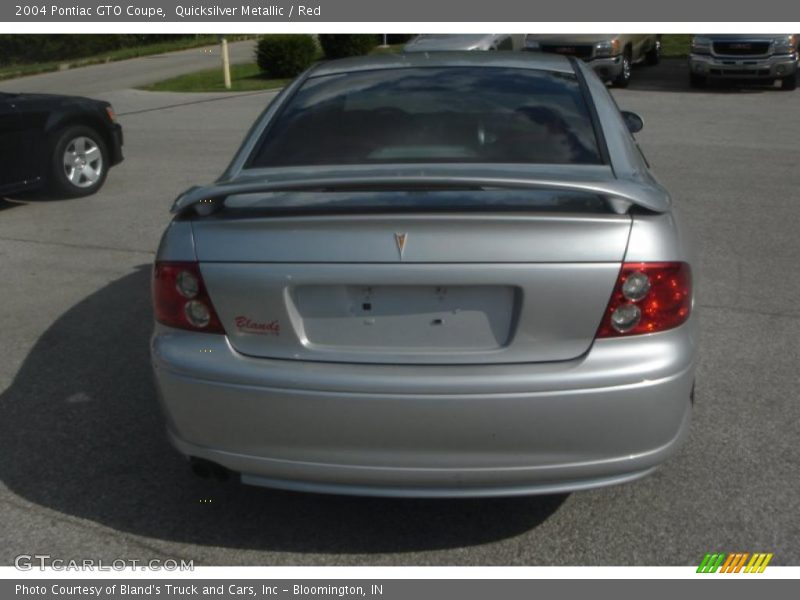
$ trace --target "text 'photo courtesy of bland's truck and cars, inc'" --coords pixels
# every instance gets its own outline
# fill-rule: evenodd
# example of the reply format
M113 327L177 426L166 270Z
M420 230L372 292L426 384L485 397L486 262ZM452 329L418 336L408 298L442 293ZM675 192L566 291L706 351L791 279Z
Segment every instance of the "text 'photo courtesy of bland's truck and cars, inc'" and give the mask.
M346 596L380 596L384 594L382 584L358 585L343 584L339 585L270 584L246 585L239 583L201 584L183 584L153 583L141 585L119 583L89 585L57 583L48 585L36 584L15 584L15 595L40 597L49 595L74 597L133 596L141 597L162 595L183 597L190 596L208 597L213 596L278 596L282 593L296 596L329 594L341 597Z
M14 14L18 17L109 17L131 17L143 19L164 19L173 14L181 19L203 17L217 18L252 17L322 17L321 5L303 5L299 4L283 5L270 5L243 4L239 6L199 5L176 5L171 12L162 7L110 4L99 4L95 6L61 6L35 2L26 4L16 4Z

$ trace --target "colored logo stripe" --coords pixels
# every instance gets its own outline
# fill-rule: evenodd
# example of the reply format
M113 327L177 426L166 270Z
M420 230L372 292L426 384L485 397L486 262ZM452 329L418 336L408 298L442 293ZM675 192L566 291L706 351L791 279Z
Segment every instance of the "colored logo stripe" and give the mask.
M697 570L698 573L715 573L724 560L726 556L724 553L706 553Z
M761 553L757 554L754 554L750 562L744 570L745 573L763 573L773 556L772 553Z
M715 573L719 570L720 573L763 573L773 556L773 553L756 553L752 554L739 552L740 553L706 553L696 572L701 573Z
M720 573L738 573L742 568L750 553L734 553L729 555L722 567Z

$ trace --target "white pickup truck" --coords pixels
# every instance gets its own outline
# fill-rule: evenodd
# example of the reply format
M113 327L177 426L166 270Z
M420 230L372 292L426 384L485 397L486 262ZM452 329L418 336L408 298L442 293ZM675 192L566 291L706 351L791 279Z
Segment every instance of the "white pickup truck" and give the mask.
M619 87L626 87L631 79L632 65L642 62L653 65L658 63L660 58L661 42L660 35L646 34L528 34L525 39L525 50L549 52L578 57L590 64L601 79Z

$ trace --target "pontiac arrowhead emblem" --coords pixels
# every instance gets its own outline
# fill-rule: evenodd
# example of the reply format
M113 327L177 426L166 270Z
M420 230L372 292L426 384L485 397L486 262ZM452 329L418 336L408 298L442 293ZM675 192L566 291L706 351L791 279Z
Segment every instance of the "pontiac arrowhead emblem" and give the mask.
M402 261L405 246L408 237L407 233L395 233L394 235L397 247L399 252L400 258Z

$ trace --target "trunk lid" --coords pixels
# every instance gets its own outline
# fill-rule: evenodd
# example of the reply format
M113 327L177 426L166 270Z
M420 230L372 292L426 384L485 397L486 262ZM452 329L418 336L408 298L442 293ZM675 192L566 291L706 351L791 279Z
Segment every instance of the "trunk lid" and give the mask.
M192 222L197 256L207 289L234 348L242 354L265 358L384 364L471 364L557 361L577 358L589 349L613 288L626 248L631 223L630 216L597 211L467 212L460 210L436 213L247 215L225 212Z

